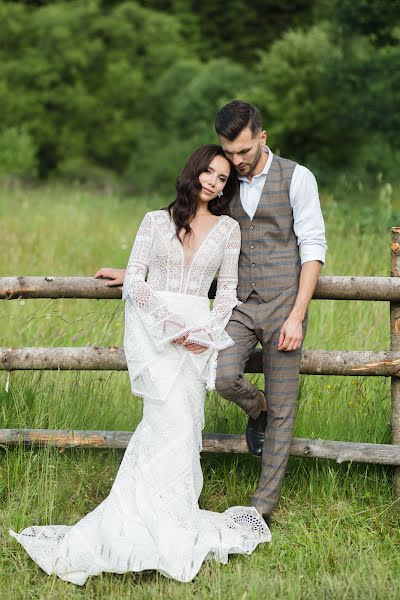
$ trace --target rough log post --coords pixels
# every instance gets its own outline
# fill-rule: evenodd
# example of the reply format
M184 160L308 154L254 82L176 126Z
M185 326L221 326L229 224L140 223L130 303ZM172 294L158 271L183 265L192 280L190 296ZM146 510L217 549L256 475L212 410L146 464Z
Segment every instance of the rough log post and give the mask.
M391 377L391 416L392 444L400 444L400 379L395 377ZM400 303L396 302L390 302L390 316L391 338L390 348L392 352L400 350ZM396 227L392 229L391 259L392 257L391 274L392 277L400 277L400 228ZM400 497L400 469L397 469L394 478L394 490L396 499Z

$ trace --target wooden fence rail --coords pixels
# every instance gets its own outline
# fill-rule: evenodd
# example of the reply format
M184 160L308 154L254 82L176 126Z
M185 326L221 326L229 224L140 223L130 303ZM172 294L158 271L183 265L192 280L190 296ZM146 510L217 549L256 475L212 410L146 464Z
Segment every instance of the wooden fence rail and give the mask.
M334 460L338 463L351 462L391 465L395 466L400 465L400 446L388 444L378 444L334 441L318 439L294 438L291 446L290 455L300 457L329 459ZM7 445L23 443L28 445L35 444L50 444L60 449L71 448L126 448L133 432L123 431L116 431L58 430L26 429L0 429L0 445ZM247 453L247 446L244 435L209 433L204 433L203 438L203 452L220 453Z
M119 371L126 370L127 366L123 349L116 347L26 347L24 348L0 348L0 370L12 371L17 370L114 370ZM352 376L357 375L395 377L400 377L400 352L346 351L305 350L302 354L300 373L310 375L339 375ZM249 360L246 366L246 373L262 373L262 356L260 350L256 350Z
M309 375L354 375L391 377L392 409L391 413L392 435L392 444L374 444L313 439L293 439L290 455L307 457L332 459L338 462L351 461L400 466L400 228L392 228L392 243L391 248L392 266L391 277L376 277L328 276L320 277L314 295L315 300L358 300L390 302L390 322L391 340L390 351L345 351L307 350L302 353L301 373ZM91 347L35 348L0 348L0 369L10 372L16 370L125 370L127 367L122 347ZM27 298L121 299L121 288L104 286L104 282L90 277L46 277L14 277L0 278L0 299L11 300ZM60 448L77 447L126 448L132 432L16 429L0 429L0 444L5 445L23 442L27 444L47 443ZM205 433L203 437L203 452L247 452L245 437L240 435ZM257 350L247 363L246 372L253 373L262 372L261 353ZM395 488L396 498L400 496L400 469L396 469ZM210 299L215 296L215 284L210 291Z
M0 278L0 299L10 300L24 298L70 298L93 299L121 299L121 287L106 287L103 281L89 277L55 277L51 276L35 277L21 277ZM319 280L313 297L316 299L349 300L387 301L400 303L400 281L392 277L364 277L342 276L321 276ZM210 298L215 295L215 283L210 292Z

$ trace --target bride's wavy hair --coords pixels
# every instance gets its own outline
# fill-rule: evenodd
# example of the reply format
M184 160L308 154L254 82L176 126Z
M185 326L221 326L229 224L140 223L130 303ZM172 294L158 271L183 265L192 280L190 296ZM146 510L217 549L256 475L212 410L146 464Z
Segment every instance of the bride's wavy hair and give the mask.
M176 181L176 198L167 208L176 228L176 234L178 238L182 243L179 233L184 230L184 238L192 234L192 230L190 226L190 222L196 214L199 208L198 199L202 187L199 180L199 175L206 171L212 160L217 156L221 156L229 162L230 166L230 173L223 190L223 195L212 200L208 203L208 207L211 213L218 216L224 214L228 214L228 207L238 184L238 180L233 166L226 157L221 146L214 144L208 144L202 146L193 152L189 158L181 174Z

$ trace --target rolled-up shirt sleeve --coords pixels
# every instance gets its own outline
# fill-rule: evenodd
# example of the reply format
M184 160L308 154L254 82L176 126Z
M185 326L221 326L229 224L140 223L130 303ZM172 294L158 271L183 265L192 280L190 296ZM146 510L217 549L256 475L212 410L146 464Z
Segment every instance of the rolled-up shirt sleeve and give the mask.
M301 260L301 264L310 261L318 260L324 265L327 247L324 221L321 209L317 182L315 177L311 171L302 165L296 165L292 178L289 193L290 200L293 212L293 217L294 221L293 226L299 248Z

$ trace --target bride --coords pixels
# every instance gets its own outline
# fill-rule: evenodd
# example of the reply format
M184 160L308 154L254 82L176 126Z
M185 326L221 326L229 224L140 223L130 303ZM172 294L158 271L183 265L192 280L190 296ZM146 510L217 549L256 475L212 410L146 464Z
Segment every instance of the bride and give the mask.
M10 532L47 574L56 574L63 580L82 586L89 576L107 572L120 573L152 569L179 581L188 582L194 578L206 558L212 557L224 564L232 553L250 554L260 542L270 541L270 531L255 507L232 507L222 514L200 509L198 503L203 483L200 459L205 391L214 388L218 351L234 344L225 329L233 308L238 305L236 294L240 233L239 224L226 214L236 183L235 176L219 145L206 145L195 151L189 159L177 183L177 199L166 209L148 212L139 227L126 270L101 268L94 276L111 278L107 285L123 284L123 298L125 302L125 328L124 347L133 394L144 398L143 417L129 443L109 495L99 506L73 526L30 526L20 533ZM209 287L219 270L217 291L212 311L208 299Z

